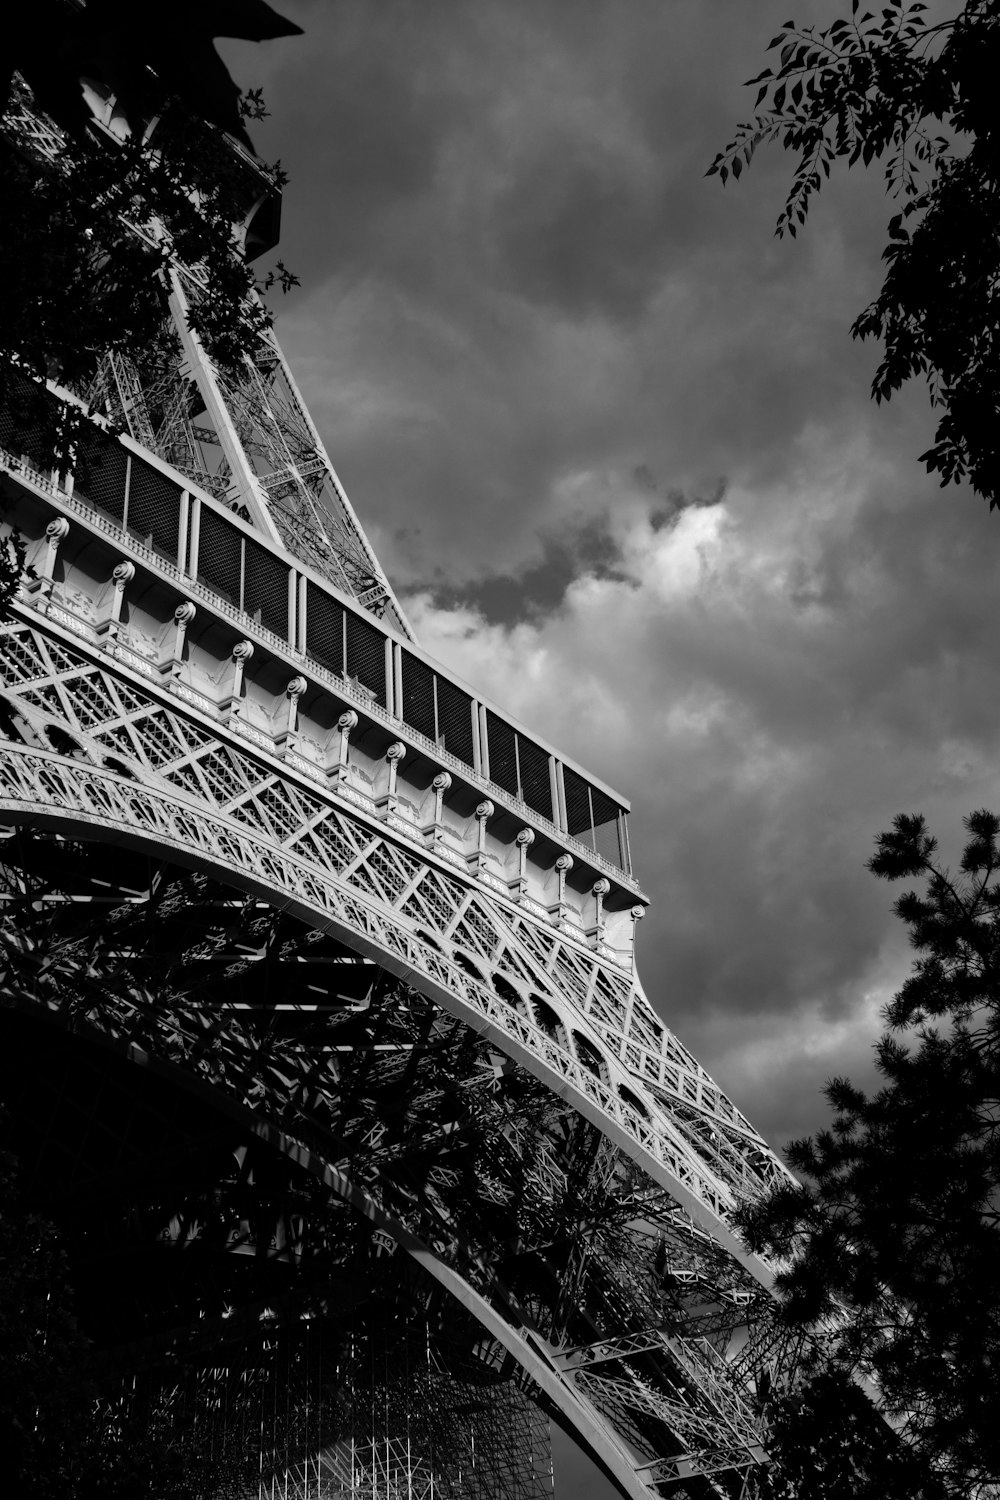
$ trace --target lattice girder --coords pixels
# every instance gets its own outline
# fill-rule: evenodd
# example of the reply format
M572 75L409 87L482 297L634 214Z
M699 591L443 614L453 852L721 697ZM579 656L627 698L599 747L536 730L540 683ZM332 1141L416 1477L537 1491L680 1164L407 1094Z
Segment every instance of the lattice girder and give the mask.
M656 1235L650 1196L621 1158L564 1106L541 1106L544 1094L494 1101L493 1072L476 1062L482 1047L426 1009L410 1024L398 1008L371 1014L364 1026L352 1015L325 1033L324 1046L282 1045L272 1038L263 1050L238 1009L226 1018L218 988L204 973L205 944L196 940L190 964L194 988L182 995L148 982L161 970L157 955L142 959L142 938L162 932L163 915L148 919L132 900L101 943L93 934L87 907L59 900L50 883L41 904L37 880L20 881L20 910L8 903L5 936L9 938L3 988L26 1003L43 1006L129 1046L135 1060L152 1061L202 1096L223 1096L227 1110L258 1138L278 1146L334 1192L386 1229L509 1350L539 1387L636 1495L647 1492L635 1478L636 1462L681 1439L688 1473L695 1473L710 1427L724 1421L743 1442L741 1465L760 1459L759 1442L743 1415L738 1393L718 1373L725 1368L705 1344L678 1336L617 1341L614 1372L605 1370L592 1392L574 1354L559 1356L554 1345L567 1342L561 1319L578 1335L583 1317L603 1320L605 1341L616 1322L642 1323L656 1310L683 1330L681 1304L663 1301L655 1252L676 1239L671 1206ZM470 1128L489 1153L501 1152L493 1173L507 1179L517 1158L498 1123L522 1118L528 1097L535 1097L531 1149L549 1157L547 1185L529 1212L523 1193L513 1193L512 1213L558 1214L552 1225L559 1244L571 1224L589 1266L568 1307L557 1289L563 1272L558 1257L539 1282L538 1250L482 1244L481 1213L473 1196L479 1175L432 1179L421 1164L426 1151L452 1153ZM391 1146L335 1135L327 1146L320 1121L351 1116L350 1093L369 1096L374 1083L354 1065L335 1075L328 1070L329 1045L340 1034L379 1062L395 1102L410 1093L403 1132ZM473 1124L451 1125L431 1073L435 1048L471 1065L462 1112ZM73 970L75 932L89 932L86 967ZM624 1221L643 1203L648 1229L637 1238ZM609 1447L594 1414L623 1434ZM551 1290L530 1308L531 1290L555 1277ZM281 1099L282 1129L266 1117ZM234 916L246 930L248 917L237 905ZM721 1473L727 1468L719 1450L712 1461ZM410 1044L393 1052L389 1039ZM95 848L94 869L106 869ZM215 993L206 1015L203 996ZM175 955L168 978L182 965ZM403 1179L400 1164L413 1163Z
M6 633L7 692L4 733L11 737L0 774L5 819L171 854L341 935L353 947L413 983L537 1077L645 1168L656 1184L703 1222L710 1241L739 1251L723 1219L735 1188L755 1178L750 1167L705 1136L694 1099L694 1130L688 1114L671 1115L607 1046L589 1016L598 997L605 1006L624 993L635 1017L639 993L631 980L463 872L388 830L361 800L321 791L288 768L250 750L227 725L214 724L165 684L137 672L29 607ZM515 1328L469 1280L473 1264L449 1265L455 1246L447 1232L427 1242L379 1208L380 1219L454 1296L458 1296L511 1352L577 1431L621 1473L635 1496L649 1490L635 1463L681 1445L665 1484L692 1474L736 1473L725 1447L709 1459L702 1440L717 1418L696 1415L701 1397L697 1379L684 1397L663 1390L644 1396L648 1381L625 1360L598 1377L563 1369ZM374 1214L370 1192L301 1151L300 1141L268 1134L362 1212ZM218 1083L213 1030L201 1029L176 1064ZM316 1083L271 1070L264 1087L308 1097ZM429 1172L425 1200L441 1212L442 1196L455 1183ZM478 940L468 954L444 945L462 926ZM366 1139L381 1150L385 1131L372 1128ZM160 1048L179 1045L180 1034L174 1026Z
M494 1373L475 1324L389 1243L369 1238L353 1211L309 1174L183 1089L60 1026L5 1014L1 1067L6 1103L17 1108L22 1187L42 1196L74 1271L76 1311L100 1351L89 1367L113 1413L124 1404L141 1432L152 1408L164 1406L185 1431L187 1447L231 1448L253 1495L284 1494L287 1480L324 1457L324 1447L386 1428L363 1417L372 1395L371 1359L416 1367L417 1380L397 1381L393 1417L443 1498L467 1494L461 1471L478 1457L484 1491L500 1500L545 1500L552 1490L546 1479L545 1425L508 1369ZM70 934L83 915L52 905L42 923L19 922L22 939L49 935L49 956L58 950L64 988L73 988ZM486 1381L491 1405L471 1430L461 1411L479 1398ZM21 884L57 896L38 868L24 871ZM108 916L121 931L134 926L138 908ZM101 972L111 990L123 990L120 956L115 973ZM210 932L221 920L215 903L203 912ZM92 848L88 865L96 876L104 867ZM99 944L88 943L89 956L100 965ZM109 1262L103 1279L93 1279L103 1260ZM353 1350L357 1367L344 1377ZM161 984L156 1004L169 1004Z
M9 703L18 706L38 745L49 743L55 725L74 736L80 758L62 767L77 787L54 798L43 777L37 795L62 804L63 816L96 817L171 843L292 890L328 920L342 921L381 963L421 973L473 1024L487 1027L498 1046L538 1061L552 1087L571 1088L595 1121L607 1120L616 1140L656 1163L652 1172L741 1255L724 1221L734 1194L761 1181L758 1163L750 1161L742 1132L731 1135L728 1118L707 1110L701 1071L675 1069L680 1109L670 1111L607 1044L608 1026L594 1025L592 1005L602 983L611 995L640 996L638 984L582 953L519 908L504 911L493 890L413 849L357 806L298 783L285 767L270 767L217 725L201 722L188 704L86 648L24 612L28 628L11 629ZM462 907L466 929L474 912L480 934L490 933L492 952L453 957L442 944ZM136 747L134 782L97 771L108 750L121 755L123 730ZM19 783L16 802L33 797L23 782L33 755L26 747L5 768ZM775 1160L758 1137L754 1145L761 1165L776 1171ZM130 707L126 710L113 682L123 680ZM617 1034L618 1052L628 1051L629 1036ZM103 697L107 721L94 722ZM589 971L584 989L580 964Z
M261 333L252 356L245 356L241 372L222 380L191 325L191 304L208 293L204 269L172 261L170 311L179 357L167 375L160 364L150 374L121 352L104 358L88 396L91 406L122 422L138 442L236 505L251 511L263 534L306 557L367 608L390 617L404 635L413 637L408 622L354 511L300 395L272 331ZM0 123L0 129L17 147L62 170L61 154L68 143L65 132L37 107L22 79ZM95 112L93 127L111 150L117 148L121 119L113 121L114 104L87 90L86 101ZM123 222L123 227L162 248L162 225ZM198 389L203 406L198 437L189 411L192 388ZM243 168L260 177L260 165L243 152ZM167 410L157 426L150 416L155 409ZM201 456L204 442L215 451L210 461Z
M87 430L67 476L43 473L6 426L0 471L37 568L0 635L5 684L0 706L0 816L7 825L4 985L11 1003L80 1031L237 1123L250 1152L270 1153L406 1256L477 1323L507 1376L586 1442L633 1500L656 1494L750 1497L762 1457L753 1405L755 1366L786 1361L765 1311L770 1270L746 1250L728 1224L737 1197L788 1178L782 1163L651 1006L633 970L633 936L645 900L630 871L625 800L534 739L422 655L271 334L263 334L234 375L212 367L188 314L209 289L204 268L173 264L168 275L177 355L169 368L108 355L89 391L53 395L90 404L123 432ZM317 1483L430 1500L430 1471L386 1424L367 1463L335 1444L289 1437L281 1494L304 1488L309 1459ZM289 1041L275 996L297 986L278 938L284 924L300 924L296 955L328 1002L338 982L316 966L316 943L355 965L338 1017ZM0 129L58 169L63 136L20 92ZM289 1258L308 1256L311 1238L290 1210L247 1230L230 1252L260 1251L267 1233ZM205 931L188 937L183 982L142 914L155 911L172 931L199 916ZM210 1213L194 1195L165 1226L171 1245L194 1243ZM403 982L381 1012L356 989L363 967ZM82 851L64 890L31 864L46 852ZM94 134L115 149L111 104L92 100ZM224 1207L251 1190L243 1168L215 1184ZM240 941L219 947L216 929L239 911ZM158 863L158 871L127 886L136 853ZM160 247L161 224L122 225Z

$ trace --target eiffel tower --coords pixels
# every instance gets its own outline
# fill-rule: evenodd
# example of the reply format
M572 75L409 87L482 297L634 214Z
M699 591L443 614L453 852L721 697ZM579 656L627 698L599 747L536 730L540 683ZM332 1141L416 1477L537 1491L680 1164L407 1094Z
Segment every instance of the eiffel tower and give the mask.
M634 971L634 932L647 903L631 867L627 800L422 651L357 518L272 333L263 332L236 379L214 368L188 316L206 290L195 267L170 266L177 361L154 378L120 352L106 357L89 392L49 391L96 414L63 474L8 410L0 414L0 468L6 525L27 541L30 567L2 631L2 1068L16 1153L68 1246L83 1320L123 1412L171 1412L211 1453L221 1495L258 1497L543 1497L553 1490L547 1424L557 1422L626 1496L752 1497L766 1463L756 1397L790 1359L773 1332L769 1273L729 1227L734 1203L788 1175L764 1140L669 1028ZM62 133L23 89L2 124L24 150L55 159ZM233 140L258 246L267 246L274 187ZM94 130L115 141L114 99L90 93Z

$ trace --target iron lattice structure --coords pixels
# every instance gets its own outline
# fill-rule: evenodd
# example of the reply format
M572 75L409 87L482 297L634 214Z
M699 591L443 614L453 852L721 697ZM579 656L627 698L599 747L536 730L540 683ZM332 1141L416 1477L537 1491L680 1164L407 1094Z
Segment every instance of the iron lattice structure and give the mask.
M666 1026L635 975L632 938L646 901L630 870L626 802L421 652L337 479L271 334L246 359L243 379L219 376L187 322L190 301L205 293L196 270L172 267L177 366L150 377L119 354L107 357L88 396L98 415L67 474L56 475L10 413L0 413L0 465L10 524L28 541L31 570L3 628L0 783L5 1081L16 1151L68 1244L115 1414L183 1414L221 1496L540 1497L551 1491L547 1422L566 1428L626 1495L751 1496L763 1463L756 1384L787 1372L790 1356L773 1329L768 1273L728 1226L736 1199L786 1176L767 1144ZM24 146L53 158L60 134L22 95L4 127Z

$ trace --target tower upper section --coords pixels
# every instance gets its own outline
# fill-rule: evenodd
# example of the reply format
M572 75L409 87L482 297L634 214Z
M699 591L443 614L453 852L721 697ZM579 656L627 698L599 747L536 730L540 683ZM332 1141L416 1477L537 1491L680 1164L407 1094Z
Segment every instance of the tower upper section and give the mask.
M151 348L113 347L77 394L98 413L248 520L272 542L282 544L407 637L413 634L312 422L248 277L240 348L220 362L206 336L216 317L216 283L205 263L184 254L185 227L158 213L155 190L132 218L122 214L121 234L139 236L160 259L150 270L164 282L164 334ZM251 258L276 244L281 184L252 154L232 106L238 132L184 113L181 132L146 116L142 100L129 110L104 78L80 78L72 111L54 91L57 120L47 113L28 84L18 77L2 125L8 144L34 158L51 174L74 172L73 150L123 152L130 143L129 169L136 172L135 131L140 127L155 160L162 141L169 172L186 185L193 215L225 215L224 249L235 261ZM80 8L58 0L57 13L73 18ZM151 72L135 58L140 80Z
M150 272L162 285L163 335L149 351L117 341L99 360L87 381L49 386L55 401L87 415L58 476L44 443L33 446L22 416L0 408L0 460L51 493L57 513L75 512L94 537L110 540L151 580L198 600L199 626L187 632L190 665L169 667L213 698L195 665L198 633L222 623L257 653L252 667L240 671L239 725L270 733L274 713L270 677L287 666L303 674L297 705L300 758L325 778L339 775L336 725L345 712L358 722L353 744L357 756L370 727L382 758L386 731L410 746L404 777L455 782L445 801L490 808L484 819L521 862L514 884L527 900L526 868L556 870L557 906L596 936L617 911L624 931L639 892L631 874L625 800L423 654L346 494L252 290L246 288L239 346L220 360L212 352L213 265L184 252L184 204L198 211L220 178L227 184L224 248L239 265L275 240L280 186L254 156L239 126L215 108L165 124L149 119L141 88L105 73L81 77L72 109L56 100L53 117L26 81L19 79L0 125L5 140L52 178L78 171L82 152L136 172L138 129L145 134L149 158L181 161L180 199L158 214L156 197L130 199L112 229L148 248ZM163 628L153 591L147 595L150 638ZM133 634L143 656L143 605L134 604ZM51 0L61 15L84 14L74 0ZM102 544L78 559L84 573L101 553ZM85 13L99 16L116 8L93 0ZM151 64L139 54L131 59L144 80ZM145 655L160 669L166 661L158 647Z

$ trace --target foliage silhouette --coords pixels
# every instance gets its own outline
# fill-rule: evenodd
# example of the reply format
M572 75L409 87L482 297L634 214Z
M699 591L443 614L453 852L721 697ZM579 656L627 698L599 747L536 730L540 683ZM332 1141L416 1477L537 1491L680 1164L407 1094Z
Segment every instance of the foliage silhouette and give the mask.
M72 406L56 417L52 403L31 398L31 384L53 379L85 399L106 353L118 351L152 379L177 359L168 317L171 264L193 268L190 321L219 368L236 373L272 320L256 292L297 283L281 262L259 282L243 253L244 234L250 252L262 201L275 203L284 174L255 162L242 120L266 113L258 90L242 99L212 45L212 34L275 36L299 31L263 4L186 0L178 5L137 7L122 0L92 0L83 11L60 0L18 5L8 26L8 77L0 80L0 173L5 209L0 261L6 308L0 339L0 398L15 429L36 424L57 466L65 466L81 418ZM99 127L82 97L81 78L115 110L108 128Z
M870 1379L877 1399L916 1457L926 1461L951 1493L965 1495L1000 1478L1000 1299L996 1287L1000 1252L1000 818L980 810L964 820L969 837L956 878L935 860L936 845L922 817L900 815L889 832L879 835L869 869L886 880L920 877L924 890L907 892L894 903L918 956L910 975L884 1013L890 1029L876 1044L877 1065L886 1085L870 1098L844 1078L833 1079L824 1091L836 1114L831 1128L790 1145L787 1155L792 1167L808 1180L742 1206L737 1221L750 1247L784 1263L777 1280L784 1323L816 1334L829 1370Z
M774 1395L766 1411L769 1462L761 1487L758 1500L896 1500L945 1500L948 1491L922 1458L911 1451L879 1416L864 1391L842 1371L819 1362L801 1374L793 1389Z
M854 338L880 338L884 350L871 387L876 402L887 400L910 378L923 375L939 417L934 444L919 458L944 484L967 479L993 510L1000 502L1000 394L1000 320L996 295L1000 266L1000 128L994 102L1000 47L999 0L970 0L953 19L930 25L921 0L891 0L880 12L858 14L861 0L852 0L851 14L823 29L787 22L768 46L779 51L779 62L748 82L757 88L755 114L711 164L708 175L739 178L760 143L777 142L799 156L792 184L777 223L777 233L795 235L835 161L866 165L884 159L887 188L900 207L889 221L885 279L879 295L852 325Z
M219 1491L224 1475L204 1444L182 1429L167 1410L131 1423L118 1404L105 1400L90 1373L90 1344L77 1325L67 1263L56 1229L24 1199L17 1160L7 1151L0 1153L0 1479L5 1493L40 1500L193 1500Z

